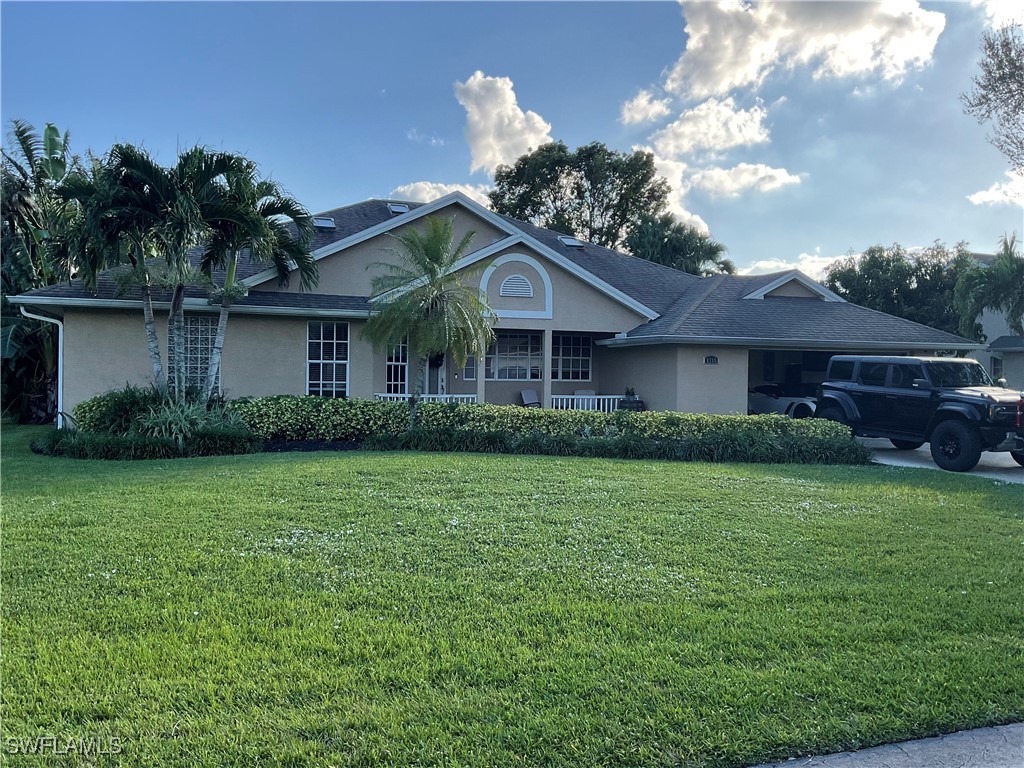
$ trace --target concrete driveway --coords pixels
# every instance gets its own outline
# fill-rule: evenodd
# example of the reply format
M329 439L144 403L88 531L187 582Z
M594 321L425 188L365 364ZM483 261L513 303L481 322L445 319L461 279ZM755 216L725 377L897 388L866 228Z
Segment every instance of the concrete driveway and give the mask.
M893 466L922 468L940 471L931 457L929 444L925 443L921 448L912 451L898 450L894 448L889 440L878 438L858 438L867 447L873 451L873 462ZM1009 453L999 453L983 452L976 468L965 475L994 479L1013 483L1024 484L1024 468L1017 464Z

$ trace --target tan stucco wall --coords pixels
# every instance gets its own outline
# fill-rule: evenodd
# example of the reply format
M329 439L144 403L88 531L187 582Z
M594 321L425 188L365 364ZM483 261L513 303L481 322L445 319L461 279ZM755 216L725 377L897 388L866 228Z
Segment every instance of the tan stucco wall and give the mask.
M675 410L677 401L677 347L665 345L620 348L595 347L595 365L600 371L601 381L600 394L624 394L626 387L632 387L649 410Z
M677 410L689 412L722 413L747 413L748 352L747 348L679 346L678 351ZM704 365L704 358L711 355L718 356L718 365Z
M538 270L532 265L519 261L510 261L495 268L487 277L487 300L490 307L495 311L507 310L534 311L539 312L545 310L547 297L547 288ZM513 297L500 295L500 287L503 281L513 275L520 275L530 281L533 289L533 297ZM481 275L481 286L485 278Z
M78 403L97 394L127 385L146 386L152 382L152 370L141 311L111 311L97 312L69 310L64 315L65 336L64 345L64 411L70 413ZM166 338L166 317L157 316L157 333L163 344ZM162 361L166 367L166 349L161 349Z
M765 298L784 297L816 298L821 299L821 295L811 290L796 280L792 280L765 294Z
M422 228L425 218L408 225L377 236L332 255L323 258L318 261L320 277L319 285L310 292L320 294L370 296L372 278L387 273L383 268L371 266L378 262L398 264L400 258L388 251L398 246L392 234L399 234L409 227ZM507 236L485 221L458 205L448 206L432 215L442 217L454 217L454 241L456 245L469 230L476 232L468 252L481 249ZM255 286L254 290L272 291L278 290L276 278ZM299 280L293 279L285 290L293 293L299 291Z

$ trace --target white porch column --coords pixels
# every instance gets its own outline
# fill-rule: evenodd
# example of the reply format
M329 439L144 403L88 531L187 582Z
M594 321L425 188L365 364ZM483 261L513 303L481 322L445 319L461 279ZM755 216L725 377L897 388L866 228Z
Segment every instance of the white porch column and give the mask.
M486 362L486 354L476 360L476 390L477 402L482 404L486 402L485 397Z
M552 382L551 382L552 348L553 335L551 329L545 329L543 333L543 356L542 385L542 394L541 399L543 408L547 409L551 409Z

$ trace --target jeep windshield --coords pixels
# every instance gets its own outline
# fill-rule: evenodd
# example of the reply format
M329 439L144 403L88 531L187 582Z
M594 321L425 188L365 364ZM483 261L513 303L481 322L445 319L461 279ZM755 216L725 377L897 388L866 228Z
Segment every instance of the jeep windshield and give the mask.
M983 386L992 386L992 382L985 368L977 362L959 361L925 363L927 371L934 386L941 388L949 388Z

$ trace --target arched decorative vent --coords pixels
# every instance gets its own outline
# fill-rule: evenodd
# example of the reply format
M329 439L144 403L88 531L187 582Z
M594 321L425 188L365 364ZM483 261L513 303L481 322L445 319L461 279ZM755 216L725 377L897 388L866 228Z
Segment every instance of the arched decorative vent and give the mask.
M500 286L499 295L503 297L517 297L532 298L534 295L532 284L527 278L519 274L514 274L503 280Z
M709 355L704 357L704 365L719 365L719 358L714 355Z

